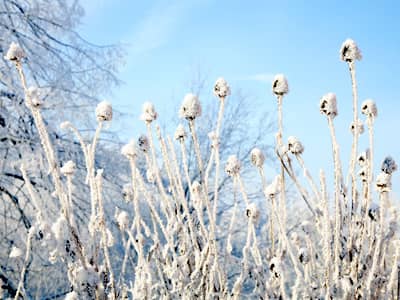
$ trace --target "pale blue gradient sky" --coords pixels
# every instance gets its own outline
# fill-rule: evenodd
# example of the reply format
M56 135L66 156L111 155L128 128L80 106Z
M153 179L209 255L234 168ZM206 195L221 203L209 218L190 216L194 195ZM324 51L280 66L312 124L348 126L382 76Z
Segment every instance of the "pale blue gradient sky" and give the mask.
M400 107L399 98L400 80L398 74L400 67L400 3L396 1L203 1L176 1L82 0L87 13L80 28L84 37L98 44L126 43L126 63L119 77L126 83L107 96L118 109L132 113L132 128L125 128L124 135L137 135L141 129L139 119L142 102L151 99L155 104L162 120L167 122L185 94L194 71L199 70L212 82L219 76L226 77L233 89L241 89L260 100L253 105L255 110L276 111L276 102L270 90L270 78L277 73L284 73L289 81L290 93L284 102L285 136L296 135L306 146L305 160L316 177L320 167L330 171L332 162L329 134L325 119L318 111L319 98L328 91L337 93L339 113L336 123L345 171L350 150L351 135L348 129L352 117L351 107L352 103L350 78L346 64L339 60L339 47L346 38L352 38L357 42L363 53L363 60L357 64L360 102L367 98L376 99L379 115L376 124L376 160L380 161L389 153L400 163L399 121ZM396 194L400 192L400 177L398 173L393 178ZM366 147L367 135L362 135L361 147ZM274 137L266 136L272 142Z

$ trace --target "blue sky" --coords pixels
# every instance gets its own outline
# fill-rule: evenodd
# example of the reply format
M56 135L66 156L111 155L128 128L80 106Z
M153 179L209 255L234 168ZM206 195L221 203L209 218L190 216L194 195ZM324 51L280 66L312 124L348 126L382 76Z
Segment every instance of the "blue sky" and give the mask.
M350 150L351 135L348 129L351 119L351 85L347 65L339 60L339 49L345 38L352 38L357 42L363 54L363 60L357 64L357 73L360 101L370 97L377 102L379 114L376 124L376 160L380 161L389 153L400 163L399 121L400 105L398 97L400 86L398 72L400 68L400 4L396 1L205 1L176 1L82 0L86 15L79 30L88 40L100 44L123 43L126 48L125 64L120 75L125 84L106 95L118 109L132 113L131 128L124 128L124 136L136 135L140 129L139 117L142 103L147 100L154 102L162 120L168 121L188 90L189 83L199 70L212 83L217 77L224 76L233 89L241 89L259 100L253 104L255 110L276 111L276 102L271 92L270 81L275 73L284 73L289 81L290 93L284 102L285 137L295 135L306 145L305 159L313 174L317 175L320 167L329 170L332 164L329 134L325 119L319 112L318 106L320 97L327 92L337 93L339 114L335 121L341 146L343 162L347 162ZM400 177L398 173L393 178L396 194L400 192ZM361 147L366 147L367 135L362 135Z

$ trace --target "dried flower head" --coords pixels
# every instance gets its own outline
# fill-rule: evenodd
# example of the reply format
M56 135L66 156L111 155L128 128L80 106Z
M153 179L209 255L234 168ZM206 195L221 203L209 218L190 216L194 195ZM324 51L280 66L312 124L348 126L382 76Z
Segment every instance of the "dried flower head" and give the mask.
M135 159L138 155L138 147L135 141L133 140L131 140L128 144L124 145L121 149L121 154L125 156L126 158L131 159Z
M106 101L103 101L99 103L96 108L96 115L97 121L101 122L104 121L111 121L112 119L113 114L112 107L111 103L110 103Z
M370 152L368 148L367 150L360 153L357 159L357 161L360 167L363 167L367 165L370 157Z
M13 246L9 254L9 258L14 258L19 257L23 255L23 251L19 248L15 246Z
M179 116L188 120L194 120L201 115L202 112L201 105L197 96L193 94L190 93L185 96L182 104L179 111Z
M275 95L280 95L280 96L288 93L289 89L288 84L286 77L282 74L276 74L272 82L272 90Z
M378 192L389 192L391 189L391 174L385 173L386 172L382 172L377 176L376 181L376 188Z
M376 118L378 113L376 104L375 103L372 99L366 99L361 105L361 110L362 114L366 115L367 117L371 117Z
M325 114L327 116L335 117L338 115L337 106L336 95L333 93L328 93L321 98L320 103L320 110L321 114Z
M370 206L368 210L368 214L369 218L373 221L377 221L379 216L379 205L373 202Z
M393 158L391 156L387 156L382 163L381 167L381 171L382 171L387 174L391 174L397 170L397 165Z
M140 135L138 139L137 144L139 148L142 152L146 153L148 152L150 147L149 145L149 141L146 135Z
M361 181L363 182L367 182L368 180L368 168L369 167L365 166L361 168L358 173L359 176Z
M187 134L183 125L181 124L179 124L175 132L174 136L175 140L177 140L181 142L183 142L187 136Z
M60 172L64 175L67 176L72 175L74 174L76 170L76 166L74 162L70 160L69 160L60 168Z
M236 155L230 155L227 160L225 167L225 171L228 175L229 176L235 176L239 174L241 168L241 164Z
M260 215L260 211L255 203L252 203L248 205L246 209L246 216L252 220L252 222L258 222Z
M28 107L39 108L43 105L43 101L42 101L40 93L40 89L39 89L35 87L29 87L27 93L26 104Z
M288 151L289 151L293 154L298 155L303 153L304 149L304 148L302 144L296 137L292 136L291 135L288 139Z
M311 259L311 256L309 250L306 248L303 247L299 249L298 254L298 258L300 262L300 263L305 264L309 263Z
M134 193L133 189L132 184L128 183L129 184L124 184L123 188L122 189L122 195L125 201L127 202L131 201L132 198L133 200Z
M10 45L5 57L3 57L7 60L13 61L15 62L19 62L24 58L26 57L25 53L21 47L20 46L20 45L14 42L13 41Z
M214 85L214 90L213 88L214 95L215 95L220 98L224 98L229 95L230 95L230 88L228 84L225 79L221 77L217 79Z
M145 102L142 107L142 114L140 118L141 120L146 122L147 123L151 123L151 122L156 120L158 116L157 111L156 113L154 105L150 102Z
M128 229L129 223L129 217L127 212L125 211L121 211L116 213L116 220L119 227L121 231Z
M350 126L350 132L351 130L352 134L355 134L355 130L357 125L357 131L359 135L364 133L364 125L363 123L359 118L355 125L354 121L352 122Z
M263 166L265 159L265 157L261 150L258 148L253 148L250 154L250 160L253 165L259 168L260 168Z
M279 175L277 175L271 183L271 184L266 187L264 191L265 196L271 198L273 198L277 196L281 191L281 176Z
M356 60L361 60L362 58L361 52L358 47L354 40L350 39L346 39L343 43L340 50L340 59L346 62L353 62Z

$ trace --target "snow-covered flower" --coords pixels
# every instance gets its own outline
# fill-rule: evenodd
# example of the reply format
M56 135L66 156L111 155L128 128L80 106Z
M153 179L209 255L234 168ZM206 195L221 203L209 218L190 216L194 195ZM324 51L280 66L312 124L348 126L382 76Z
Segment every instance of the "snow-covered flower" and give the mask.
M368 117L377 117L378 111L377 112L377 107L375 103L372 99L368 99L364 101L363 102L361 105L361 112Z
M224 98L229 95L230 95L230 88L228 84L225 79L221 77L217 79L214 85L214 90L213 88L214 95L215 95L220 98Z
M241 168L241 164L236 155L230 155L227 160L225 167L225 171L228 175L229 176L235 176L239 174Z
M142 114L140 118L141 120L146 122L149 123L156 120L158 116L157 112L155 110L154 104L150 102L145 102L142 107Z
M26 103L28 107L40 108L43 104L43 102L41 98L40 91L41 90L36 87L29 87L27 92L27 96Z
M118 225L121 231L122 230L126 230L128 228L129 224L129 217L127 212L125 211L117 211L116 214L116 220Z
M304 221L300 224L300 229L307 235L311 234L314 230L314 228L311 222L310 222L306 220Z
M128 183L126 185L125 183L122 189L122 196L123 196L125 201L128 202L132 199L134 194L132 184Z
M330 116L334 117L338 115L337 106L336 95L333 93L329 93L325 95L320 99L320 110L321 114L325 114L326 116Z
M133 140L131 140L128 144L124 145L121 149L121 154L128 158L129 159L135 159L138 155L138 148L136 142Z
M202 112L201 105L197 96L193 94L190 93L185 96L182 104L179 111L179 116L188 120L193 120L200 116Z
M363 167L359 170L358 174L362 182L367 182L368 170L369 169L365 166Z
M65 176L72 175L74 174L76 170L76 166L74 162L70 160L69 160L60 168L60 172Z
M368 210L368 214L369 218L373 221L377 221L379 216L379 205L373 202L370 206Z
M359 163L360 167L362 167L366 166L369 160L370 154L369 149L360 153L357 159L358 165Z
M272 90L275 95L282 95L287 94L289 90L287 78L282 74L276 74L272 82Z
M264 191L265 196L271 198L273 198L277 196L281 191L281 176L279 175L277 175L271 183L271 184L266 187Z
M13 41L10 45L5 57L3 57L7 60L18 62L19 62L24 58L26 57L24 50L20 47L20 45L14 42Z
M288 139L288 152L289 150L292 154L299 155L297 154L302 154L304 150L304 148L302 144L296 137L292 136L291 135Z
M103 101L99 103L96 108L96 115L97 121L101 122L102 121L111 121L112 119L113 114L112 107L111 103L110 103L106 101Z
M309 250L306 248L303 247L299 249L298 254L298 258L301 264L306 264L311 261L311 256Z
M362 58L361 52L358 47L354 40L350 39L346 39L343 43L340 50L340 56L341 60L348 62L352 62L356 60L361 60Z
M252 220L252 222L257 222L259 219L260 215L260 211L256 204L254 203L252 203L248 205L246 209L246 216Z
M146 135L140 135L138 139L137 144L139 148L142 152L146 153L148 152L150 147L149 145L149 141Z
M192 185L192 192L195 194L200 194L201 192L201 188L202 188L200 183L197 180L193 182Z
M19 248L15 246L13 246L9 254L9 258L14 258L19 257L23 255L23 251Z
M253 148L250 154L250 160L253 165L259 168L260 168L263 166L265 159L265 157L261 150L258 148Z
M383 172L379 173L376 179L376 187L377 191L382 192L389 192L391 189L391 174Z
M281 259L277 257L273 257L270 261L269 265L269 269L273 274L276 278L279 278L281 276L282 272L282 263Z
M387 156L382 163L381 167L381 171L382 171L387 174L391 174L397 170L397 165L395 161L391 156Z
M179 124L175 132L174 136L175 140L177 140L183 142L187 136L187 134L183 125L181 124Z
M364 133L364 126L363 122L359 119L358 120L356 123L357 123L357 127L358 133L359 135ZM354 122L353 120L350 126L350 131L353 133L351 134L355 134L355 129L356 127Z

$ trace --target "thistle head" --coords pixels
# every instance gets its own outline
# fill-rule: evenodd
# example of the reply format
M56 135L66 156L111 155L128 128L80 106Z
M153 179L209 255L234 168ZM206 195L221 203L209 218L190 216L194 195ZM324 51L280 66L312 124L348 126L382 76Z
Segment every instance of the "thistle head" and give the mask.
M265 157L261 150L258 148L253 148L250 154L250 160L252 164L256 167L260 168L263 166L265 159Z
M150 147L149 141L147 136L145 135L140 135L137 141L137 145L142 152L147 153L149 151Z
M26 58L26 55L24 51L20 46L20 45L14 42L13 41L10 45L8 50L4 58L7 60L15 62L21 62L22 60L22 59Z
M350 126L350 132L351 130L352 134L355 134L356 131L355 131L357 127L357 131L359 135L363 134L364 132L364 125L363 123L359 118L356 122L356 124L353 120Z
M391 156L387 156L382 163L381 167L381 171L385 173L390 175L397 170L397 165L395 161Z
M181 124L179 124L175 132L174 136L175 140L177 140L181 142L183 142L187 136L187 134L183 125Z
M185 96L179 111L179 116L188 120L194 120L201 115L202 112L201 105L197 96L193 94L190 93Z
M288 82L286 78L283 74L276 74L272 82L272 90L274 94L278 96L282 96L288 93L289 91Z
M218 78L214 85L214 90L213 88L214 95L218 97L219 98L224 98L230 95L230 88L228 84L225 79L221 77L222 78Z
M227 160L225 167L225 171L228 175L229 176L233 177L239 175L240 170L241 168L241 164L236 155L230 155Z
M381 193L386 192L390 192L391 190L391 174L384 172L380 172L376 178L376 190Z
M124 145L121 149L121 154L125 156L126 158L131 159L135 159L138 155L138 147L135 141L133 140L131 140L128 144Z
M150 102L145 102L142 107L142 114L140 118L141 120L147 122L145 123L150 123L156 120L158 116L158 115L153 104Z
M378 113L376 104L375 103L372 99L366 99L361 105L361 110L362 114L366 115L367 117L371 117L376 118Z
M304 147L300 141L295 137L294 136L290 136L288 139L288 151L295 155L299 155L303 153L304 149Z
M246 209L246 214L247 218L252 219L250 220L254 223L257 223L259 219L260 215L260 211L255 203L252 203L248 205Z
M320 99L320 110L321 114L324 114L329 117L336 117L338 114L337 106L336 95L333 93L329 93L325 95Z
M43 104L41 97L40 89L39 89L35 87L29 87L27 92L26 105L29 107L36 108L40 108Z
M270 198L274 198L280 193L282 188L281 185L281 176L279 175L277 175L271 183L271 184L266 187L264 191L265 196Z
M69 160L60 168L60 172L64 175L66 176L70 176L74 174L76 170L76 166L74 162L70 160Z
M354 40L350 39L346 39L343 43L340 50L340 57L342 61L349 62L353 62L356 60L361 60L362 58L361 52L358 47Z
M112 107L111 103L110 103L106 101L103 101L99 103L96 108L96 117L98 122L107 121L111 121L112 119L113 114Z

